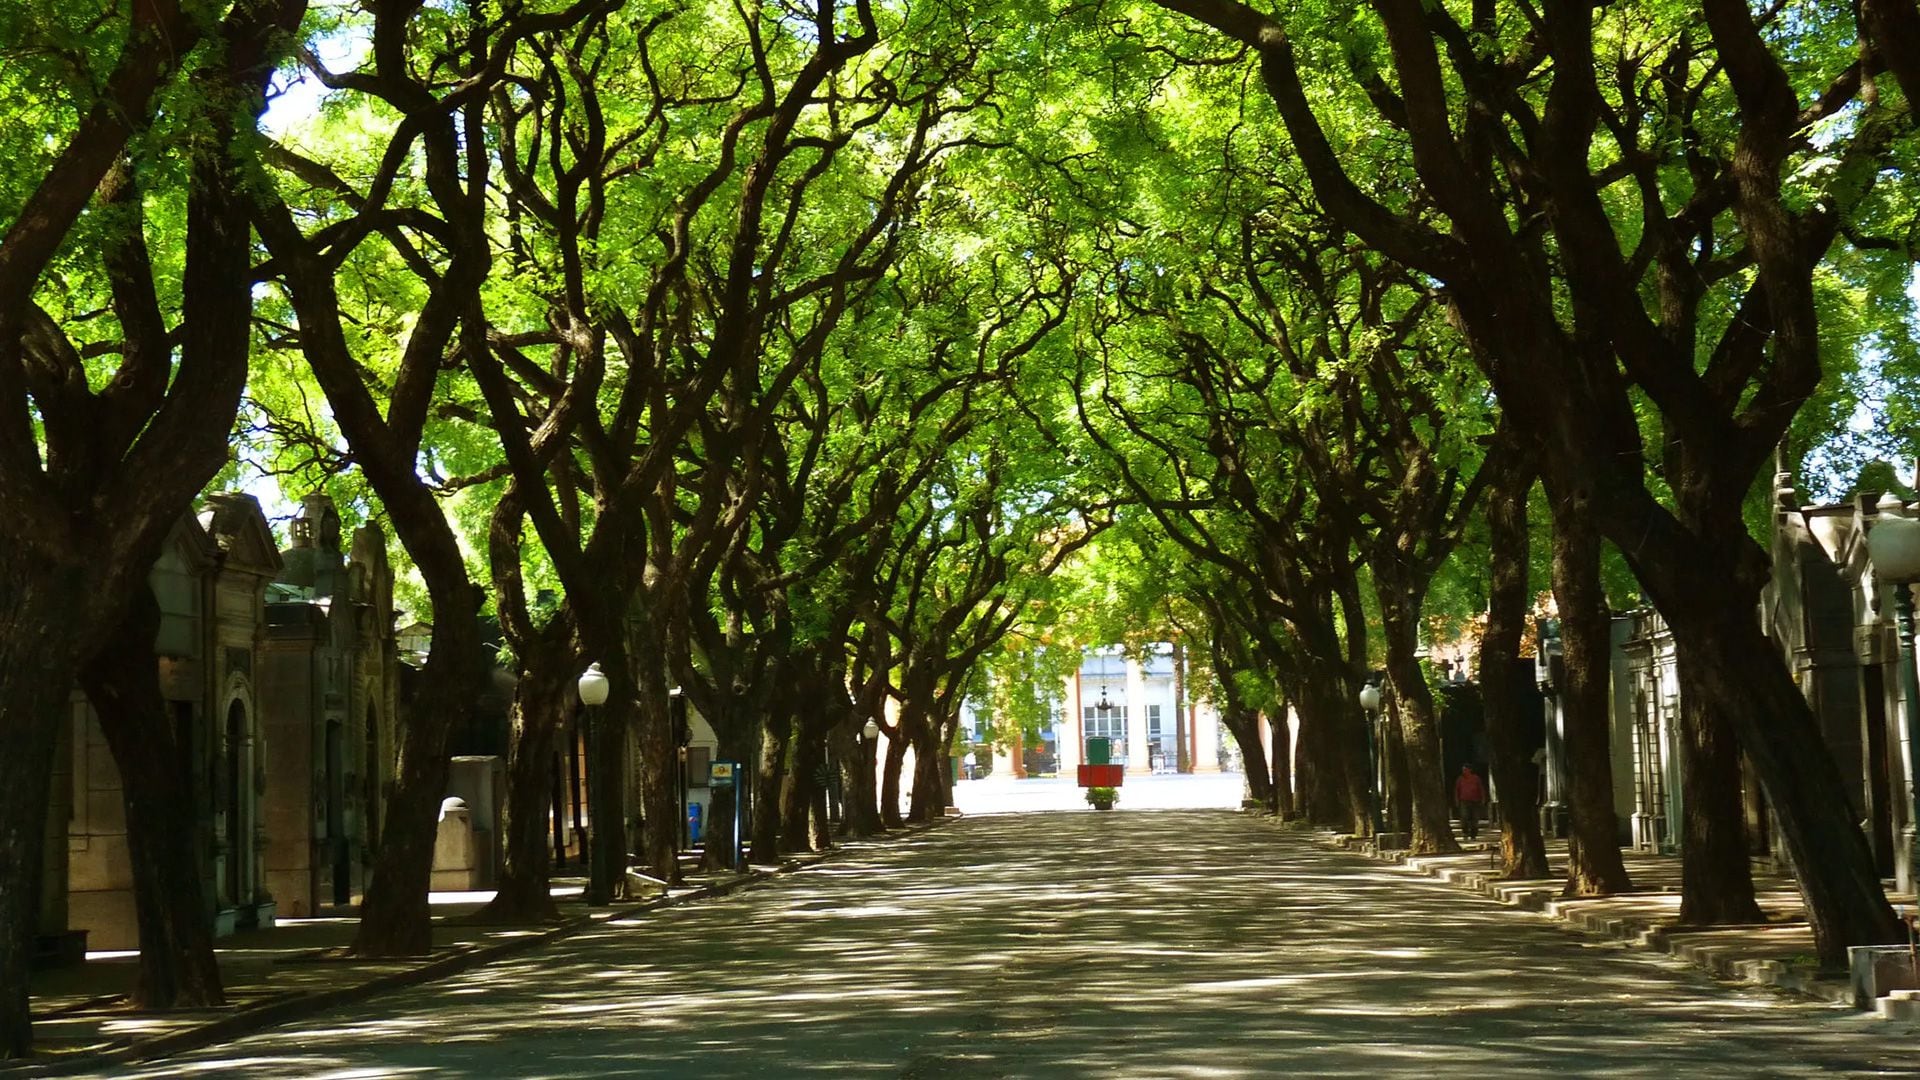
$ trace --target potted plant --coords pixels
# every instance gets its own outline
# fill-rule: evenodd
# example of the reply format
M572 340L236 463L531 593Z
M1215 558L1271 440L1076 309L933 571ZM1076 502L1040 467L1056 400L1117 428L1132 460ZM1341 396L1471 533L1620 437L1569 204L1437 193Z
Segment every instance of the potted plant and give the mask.
M1091 786L1086 789L1085 794L1086 801L1097 810L1111 810L1117 800L1118 793L1116 788L1109 786Z

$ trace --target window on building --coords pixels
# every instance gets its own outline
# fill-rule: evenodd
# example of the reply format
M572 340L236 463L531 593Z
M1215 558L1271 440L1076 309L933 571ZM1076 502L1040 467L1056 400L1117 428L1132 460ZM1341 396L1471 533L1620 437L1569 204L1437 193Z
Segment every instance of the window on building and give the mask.
M1160 740L1162 733L1162 707L1158 704L1148 704L1147 709L1147 723L1149 737L1155 740Z

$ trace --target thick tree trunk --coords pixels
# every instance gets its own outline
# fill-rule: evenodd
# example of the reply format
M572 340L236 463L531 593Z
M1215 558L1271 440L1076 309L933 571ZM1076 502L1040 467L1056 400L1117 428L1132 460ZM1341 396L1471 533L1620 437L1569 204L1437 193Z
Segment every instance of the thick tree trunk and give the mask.
M1271 739L1271 760L1269 775L1271 793L1270 804L1275 815L1288 819L1295 818L1297 811L1290 773L1290 730L1288 722L1289 706L1283 699L1278 707L1268 719Z
M401 735L394 774L353 949L356 955L378 957L428 954L433 946L429 900L432 862L441 804L447 789L450 767L446 746L450 731L468 724L486 668L480 657L477 620L478 593L466 582L463 564L457 571L458 583L434 591L435 636L429 659L401 709ZM437 575L429 573L430 590Z
M1336 665L1322 664L1323 673L1314 682L1313 694L1324 717L1328 720L1325 751L1331 776L1339 778L1339 786L1333 789L1332 824L1357 835L1372 836L1375 793L1373 775L1373 758L1369 751L1369 719L1357 703L1356 694Z
M1476 662L1491 756L1490 773L1502 808L1501 843L1502 877L1510 880L1546 878L1550 873L1537 810L1539 775L1526 742L1518 680L1521 669L1520 646L1530 601L1527 502L1534 481L1531 472L1512 467L1491 480L1486 496L1489 534L1490 574L1488 615ZM1526 678L1532 679L1531 665L1527 665Z
M1716 559L1702 558L1659 567L1635 564L1674 635L1680 664L1703 698L1718 703L1717 714L1735 733L1761 781L1777 819L1807 907L1821 964L1833 969L1846 966L1848 945L1903 942L1906 936L1886 900L1865 837L1854 818L1839 770L1820 736L1809 706L1754 616L1751 592L1730 581L1733 574Z
M789 761L792 732L795 722L790 716L769 716L763 726L760 759L754 775L752 826L751 861L758 864L775 864L779 862L782 827L780 798Z
M905 823L900 810L900 786L907 748L907 744L902 734L896 734L885 741L886 753L880 793L880 810L884 827L888 829L902 828ZM896 725L895 732L899 733L901 729Z
M1299 679L1288 684L1287 696L1293 703L1299 725L1296 741L1294 771L1297 789L1296 804L1298 811L1310 824L1333 827L1340 816L1336 794L1340 777L1339 760L1328 753L1328 725L1309 680Z
M1417 658L1420 602L1416 591L1404 585L1396 585L1376 574L1382 613L1382 633L1386 647L1386 665L1397 708L1393 709L1400 745L1404 750L1406 766L1405 789L1410 796L1411 837L1409 850L1414 854L1434 854L1460 851L1451 829L1451 802L1442 766L1438 721L1432 696Z
M422 955L432 952L430 893L432 863L441 804L447 789L450 767L446 746L456 708L471 705L469 688L452 689L433 676L431 659L414 695L401 707L404 719L393 784L387 802L373 870L362 907L362 917L353 946L354 954L371 957Z
M189 767L163 700L155 645L161 611L149 588L140 587L113 638L83 669L81 682L94 707L121 780L140 949L139 969L132 1001L139 1008L214 1007L225 1003L221 977L213 946L210 903L205 891L200 854L204 840L195 824ZM251 835L229 838L234 849L253 841Z
M1714 714L1711 695L1695 683L1684 661L1679 666L1683 811L1681 824L1682 886L1679 920L1682 925L1720 925L1764 922L1764 918L1755 897L1743 818L1739 749L1726 724Z
M677 787L678 750L673 741L671 691L665 636L672 628L660 625L656 617L628 621L635 635L628 652L634 670L637 701L635 715L641 789L640 796L639 862L646 872L662 881L677 883L681 877L678 865L678 842L680 810Z
M1229 708L1221 710L1220 721L1233 738L1240 751L1244 766L1249 798L1273 809L1273 787L1266 759L1266 750L1260 738L1258 714L1250 710Z
M1357 705L1349 703L1342 680L1318 672L1302 678L1302 691L1295 695L1301 717L1301 745L1303 752L1300 768L1309 819L1312 823L1363 835L1371 835L1372 796L1367 722Z
M0 1059L22 1058L32 1052L28 990L32 943L41 926L42 871L58 725L68 720L68 701L80 664L76 612L87 610L83 602L89 584L76 566L49 564L23 545L10 552L0 567L0 745L6 748L0 755Z
M945 754L938 737L937 723L926 722L919 725L914 733L915 764L913 789L908 820L922 822L938 819L944 811L943 773Z
M631 685L609 675L613 686L606 705L586 709L587 799L589 814L587 846L588 881L585 899L589 905L606 905L627 897L626 872L629 862L627 831L626 784L628 743L627 722L632 710L632 701L623 699L622 690Z
M877 741L866 740L859 732L864 721L857 713L844 727L840 735L839 765L842 778L843 836L862 839L884 832L877 796L876 767Z
M553 808L554 760L560 745L560 735L572 713L577 693L576 663L570 651L547 662L531 657L516 687L507 770L505 858L495 898L478 914L481 919L498 922L549 922L559 917L551 896L552 851L550 841Z
M1568 761L1570 820L1567 896L1606 896L1632 888L1620 854L1613 796L1610 739L1609 693L1611 646L1609 616L1600 576L1600 539L1578 506L1561 504L1554 523L1553 585L1561 622L1565 685L1561 689L1565 725L1564 742Z
M1173 714L1176 751L1175 768L1177 774L1185 774L1195 771L1189 744L1186 675L1187 662L1184 643L1176 632L1171 644L1173 677Z
M800 720L792 754L793 766L784 778L780 802L782 850L786 853L798 853L812 851L813 833L811 818L817 795L825 793L817 778L817 772L824 764L824 745L821 740L808 734L806 722Z
M1414 801L1409 760L1398 716L1400 705L1396 699L1390 699L1384 704L1390 719L1382 727L1381 759L1385 776L1382 813L1386 832L1411 834L1415 828Z

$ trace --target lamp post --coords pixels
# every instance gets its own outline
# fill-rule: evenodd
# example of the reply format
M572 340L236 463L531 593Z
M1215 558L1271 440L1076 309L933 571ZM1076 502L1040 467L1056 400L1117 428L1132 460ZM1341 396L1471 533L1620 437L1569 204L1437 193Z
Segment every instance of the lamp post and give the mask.
M1375 844L1380 844L1383 832L1382 809L1382 787L1380 773L1380 757L1375 725L1382 700L1379 688L1372 683L1365 683L1358 693L1358 702L1367 716L1366 729L1369 756L1370 806Z
M1920 578L1920 522L1906 516L1904 504L1889 492L1876 504L1877 515L1866 536L1876 581L1890 586L1893 595L1899 653L1899 676L1901 683L1907 746L1908 813L1903 832L1903 846L1907 853L1906 878L1900 888L1911 888L1920 871L1920 832L1915 819L1920 812L1920 671L1916 671L1914 603L1910 585Z
M1106 673L1103 666L1101 677L1102 681L1100 695L1094 706L1097 717L1101 723L1102 736L1108 739L1109 755L1108 761L1112 761L1117 755L1113 750L1113 739L1108 733L1107 723L1114 707L1108 696L1108 688L1105 681ZM1083 738L1082 761L1086 760L1086 751Z
M870 835L882 831L881 820L878 816L879 796L881 784L879 773L878 743L882 730L875 719L869 717L861 728L861 757L864 762L865 776L858 792L860 799L860 820L854 823L857 827L868 831L862 835Z
M679 824L676 831L677 851L689 850L692 844L689 814L689 795L688 752L691 734L687 700L682 687L674 687L669 690L669 712L672 737L676 750L676 793L679 812Z
M586 710L588 729L587 779L589 795L595 806L602 805L601 784L605 781L598 746L601 734L601 719L598 711L608 700L611 684L596 661L578 679L578 690L581 701ZM607 860L600 849L620 833L619 824L596 821L589 816L590 833L583 837L583 847L587 850L588 876L586 899L589 904L607 904L612 900L612 881L606 872Z

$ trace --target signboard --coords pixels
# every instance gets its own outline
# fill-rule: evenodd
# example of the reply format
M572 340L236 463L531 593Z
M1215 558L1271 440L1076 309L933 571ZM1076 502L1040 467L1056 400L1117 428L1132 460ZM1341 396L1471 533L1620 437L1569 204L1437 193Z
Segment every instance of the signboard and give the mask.
M712 788L724 789L733 787L735 783L735 771L736 763L731 761L713 761L709 768L709 783Z
M1122 787L1124 775L1124 766L1120 764L1081 764L1077 770L1078 785L1082 787Z

